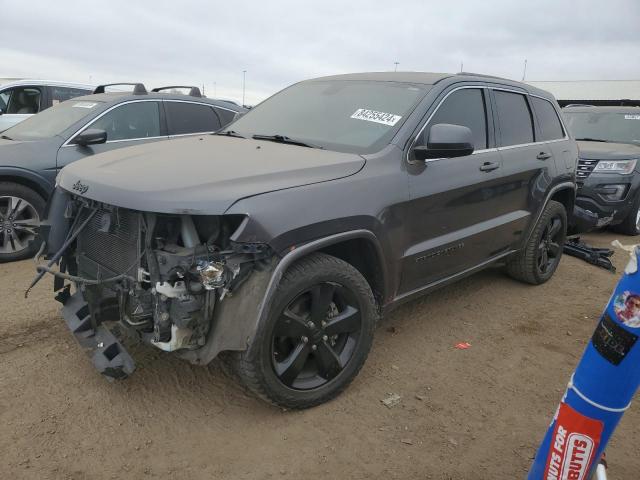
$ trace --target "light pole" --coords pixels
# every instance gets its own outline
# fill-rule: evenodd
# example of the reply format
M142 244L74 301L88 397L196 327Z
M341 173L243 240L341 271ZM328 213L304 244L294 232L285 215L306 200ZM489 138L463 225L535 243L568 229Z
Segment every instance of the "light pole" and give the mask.
M245 104L245 96L246 78L246 70L243 70L243 86L242 103L243 108Z
M397 68L399 64L400 63L396 61L395 63L394 61L395 69L394 67L394 72L397 72Z

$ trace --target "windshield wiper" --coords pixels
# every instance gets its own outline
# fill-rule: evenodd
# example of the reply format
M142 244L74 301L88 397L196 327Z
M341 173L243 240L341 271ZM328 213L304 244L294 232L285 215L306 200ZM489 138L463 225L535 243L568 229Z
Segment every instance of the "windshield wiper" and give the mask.
M13 140L13 139L6 135L0 135L1 140L2 139L9 140Z
M257 134L252 136L253 139L260 140L272 141L274 142L295 145L312 148L323 149L324 147L307 142L294 139L287 136L275 134L276 135L265 135Z
M577 138L574 140L579 141L585 141L602 142L607 143L608 141L608 140L593 138L586 137L584 138Z
M225 131L213 133L213 135L221 135L234 137L239 138L247 138L233 130L228 130L226 131Z

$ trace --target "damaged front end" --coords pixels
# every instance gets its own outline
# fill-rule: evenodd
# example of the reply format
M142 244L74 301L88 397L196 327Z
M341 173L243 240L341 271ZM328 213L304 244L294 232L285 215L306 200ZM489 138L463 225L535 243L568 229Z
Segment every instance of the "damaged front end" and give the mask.
M236 307L224 315L239 315L243 304L251 305L249 315L255 318L236 321L240 333L232 334L220 330L234 324L229 318L223 321L216 318L219 303L229 303L240 286L255 276L249 291L254 293L265 288L273 257L271 250L266 244L236 243L231 238L246 217L238 215L206 215L162 214L136 211L97 202L59 190L55 193L43 231L50 260L49 265L38 267L40 274L50 273L55 276L54 287L57 299L63 303L63 317L81 345L90 350L95 366L108 378L124 378L133 372L135 364L119 339L111 333L110 325L119 324L137 339L168 352L176 352L195 363L206 364L222 349L239 349L257 320L259 297L235 301ZM236 340L225 343L219 339L226 336Z

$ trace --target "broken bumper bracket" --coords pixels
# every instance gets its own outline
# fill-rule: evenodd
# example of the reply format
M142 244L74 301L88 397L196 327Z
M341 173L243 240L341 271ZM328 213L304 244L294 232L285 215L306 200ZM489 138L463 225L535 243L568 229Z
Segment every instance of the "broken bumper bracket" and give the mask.
M88 305L81 292L77 291L67 299L63 306L62 313L67 325L82 347L87 350L96 369L110 381L117 379L124 379L133 373L135 369L135 362L123 346L117 339L105 326L101 325L94 327L92 323Z

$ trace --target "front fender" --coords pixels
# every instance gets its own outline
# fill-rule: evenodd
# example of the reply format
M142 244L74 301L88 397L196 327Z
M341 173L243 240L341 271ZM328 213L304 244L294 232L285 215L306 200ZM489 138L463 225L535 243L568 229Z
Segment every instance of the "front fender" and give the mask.
M23 184L35 190L46 200L52 192L54 188L55 178L57 171L56 169L46 170L47 176L41 174L32 170L13 166L0 166L0 181L4 179L14 182Z

